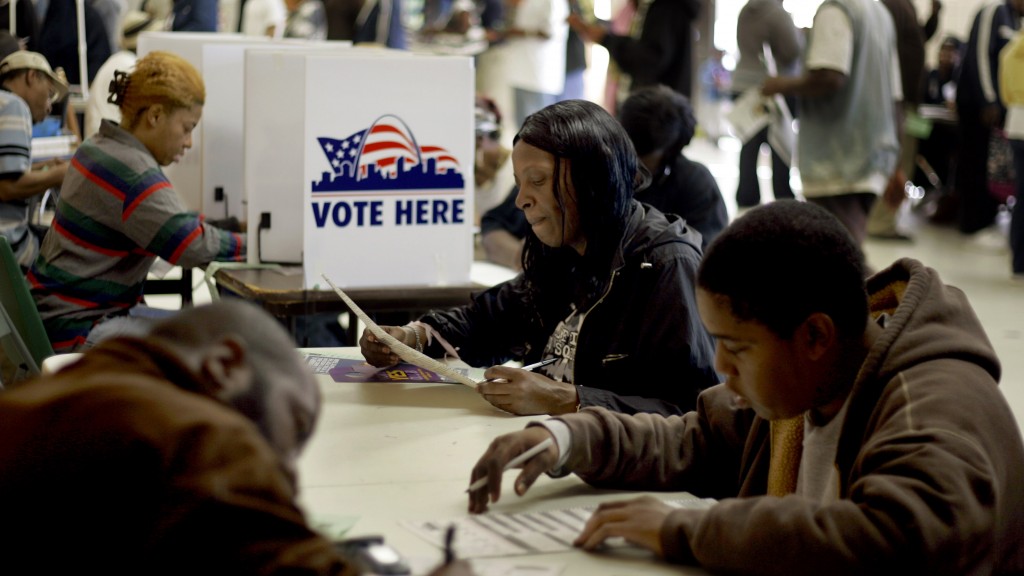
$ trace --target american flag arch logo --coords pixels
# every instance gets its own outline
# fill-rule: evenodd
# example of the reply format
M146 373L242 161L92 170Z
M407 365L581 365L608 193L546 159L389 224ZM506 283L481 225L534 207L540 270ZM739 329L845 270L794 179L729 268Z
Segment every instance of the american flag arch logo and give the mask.
M332 170L323 172L320 181L312 183L312 192L337 192L379 190L427 190L464 188L464 181L457 159L444 148L437 146L420 146L408 125L396 115L386 114L376 119L368 128L356 132L343 139L324 137L316 138Z

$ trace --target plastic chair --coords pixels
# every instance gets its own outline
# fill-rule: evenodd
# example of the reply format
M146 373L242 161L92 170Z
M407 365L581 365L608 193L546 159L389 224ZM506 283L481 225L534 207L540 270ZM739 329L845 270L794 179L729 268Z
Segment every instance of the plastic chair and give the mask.
M12 365L14 369L10 381L15 382L27 376L34 376L40 374L40 369L13 324L4 307L0 304L0 342L7 364ZM0 374L0 390L4 389L3 380L3 374Z
M27 353L26 369L29 374L38 375L43 359L55 355L24 276L16 260L13 252L6 238L0 236L0 304L4 310L3 319L10 326L11 332L6 338L19 340ZM13 359L17 359L18 350L8 351L5 344L5 352Z

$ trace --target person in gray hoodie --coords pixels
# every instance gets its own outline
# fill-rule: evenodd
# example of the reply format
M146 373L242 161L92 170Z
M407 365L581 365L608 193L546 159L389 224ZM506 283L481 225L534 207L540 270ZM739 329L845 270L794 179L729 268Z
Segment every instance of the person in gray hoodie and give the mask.
M1024 569L1024 446L1013 414L998 387L1000 364L966 296L920 262L904 258L864 282L864 255L837 219L813 204L783 201L756 208L734 222L709 247L698 275L698 306L704 324L717 340L716 368L726 381L700 395L696 410L682 416L622 415L591 408L497 438L472 470L472 480L487 478L486 488L469 493L470 512L481 512L500 497L502 467L512 458L552 435L557 445L526 461L514 487L522 495L542 472L574 473L596 487L641 490L683 490L718 501L706 509L674 509L652 496L599 506L574 544L592 550L610 537L622 537L672 562L701 565L710 571L735 574L1020 574Z
M793 76L799 73L799 61L802 51L802 39L789 13L784 9L782 0L749 0L740 11L737 22L737 40L740 56L732 76L732 86L734 97L738 97L748 89L761 86L768 74L764 56L764 45L768 46L777 67L777 73L786 76ZM737 204L741 207L757 206L761 200L758 177L756 171L761 148L768 143L768 126L743 144L740 155L739 168L739 180L736 197ZM793 198L794 194L790 184L790 166L775 150L771 150L773 191L776 199Z

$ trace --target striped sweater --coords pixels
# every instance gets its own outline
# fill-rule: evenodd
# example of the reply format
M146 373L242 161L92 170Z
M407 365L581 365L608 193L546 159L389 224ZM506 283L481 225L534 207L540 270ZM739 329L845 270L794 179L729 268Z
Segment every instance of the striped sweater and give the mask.
M18 180L26 172L30 171L30 153L32 130L32 122L31 113L25 101L19 96L8 91L0 89L0 178ZM29 229L29 199L0 201L0 235L6 237L14 252L19 264L23 267L29 266L37 253L38 241Z
M205 224L201 215L187 210L152 155L138 139L112 122L104 121L98 134L84 142L74 156L63 184L52 227L44 239L39 256L28 275L34 297L55 352L68 352L81 346L95 324L106 317L122 315L141 301L145 279L152 263L159 256L171 263L187 268L218 260L240 260L245 256L246 236L221 230Z

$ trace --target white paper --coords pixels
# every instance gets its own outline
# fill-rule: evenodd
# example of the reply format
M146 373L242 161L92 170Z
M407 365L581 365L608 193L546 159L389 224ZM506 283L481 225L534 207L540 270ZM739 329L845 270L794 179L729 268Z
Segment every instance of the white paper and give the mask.
M787 166L793 166L794 155L796 148L796 132L793 119L785 100L781 95L774 95L774 103L770 117L771 121L768 132L767 140L769 144Z
M793 166L794 154L796 147L796 132L794 126L793 118L785 99L781 94L772 95L769 117L770 122L767 139L770 146L786 165ZM766 42L762 44L763 56L763 61L769 76L778 76L778 69L770 45Z
M770 100L761 94L761 86L756 86L747 90L738 98L734 101L733 106L727 116L727 120L734 135L745 143L760 132L770 122Z
M474 576L558 576L563 573L566 567L565 563L544 563L531 559L524 559L512 560L500 558L468 559ZM433 573L438 566L436 558L411 556L406 558L410 567L411 574L415 576L425 576Z
M461 558L504 557L529 554L562 552L574 549L572 543L597 507L597 505L553 510L507 514L494 512L451 519L420 521L403 521L399 523L428 542L440 548L444 545L445 533L449 525L454 525L456 530L453 545L455 556ZM717 503L714 499L685 498L664 501L672 507L706 509ZM623 538L612 538L605 543L611 547L630 546Z
M452 381L463 384L475 389L478 383L460 372L404 344L389 334L378 325L346 294L331 281L326 275L322 275L323 278L346 304L366 326L369 331L381 342L385 344L400 358L419 367L433 371L448 378Z

